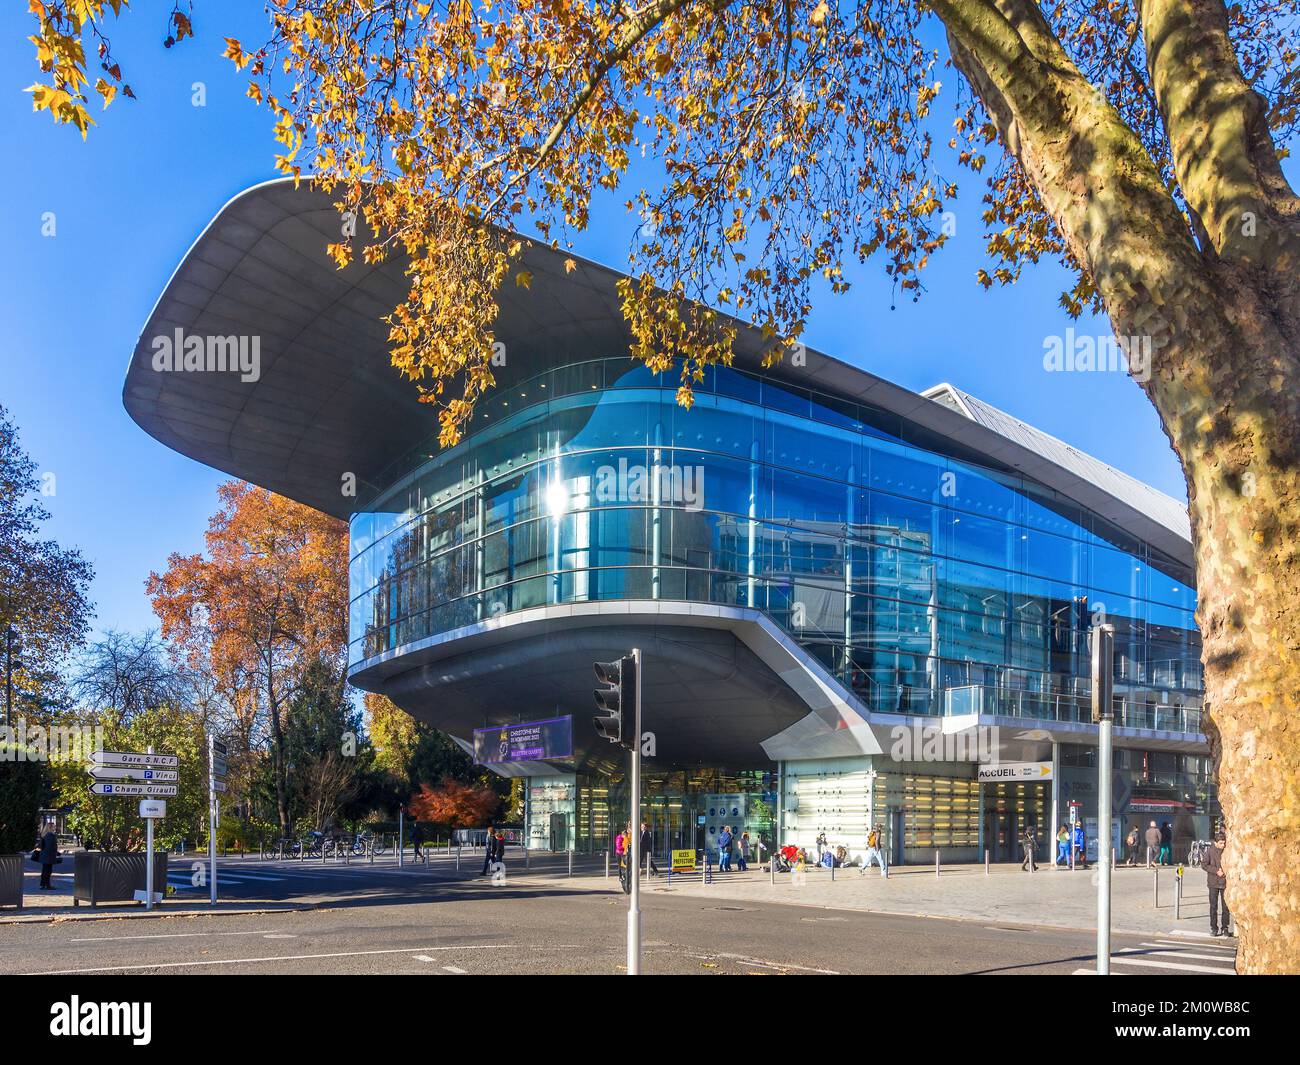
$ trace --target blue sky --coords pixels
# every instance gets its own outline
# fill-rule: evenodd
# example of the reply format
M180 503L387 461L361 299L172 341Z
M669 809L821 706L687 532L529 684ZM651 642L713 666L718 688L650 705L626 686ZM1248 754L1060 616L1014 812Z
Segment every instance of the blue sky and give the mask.
M9 336L0 355L0 394L40 471L56 477L48 534L82 550L95 567L96 628L141 629L155 624L143 587L149 571L165 566L168 553L199 551L220 475L155 443L131 422L120 403L126 362L152 306L183 253L216 211L237 191L274 175L269 119L243 95L246 82L220 54L226 34L252 43L265 35L261 5L211 4L197 8L197 38L169 51L162 48L165 14L161 6L140 5L113 34L114 49L139 100L115 102L84 144L74 131L33 114L24 87L35 80L30 15L13 3L0 16L0 115L10 152L0 175L8 245L0 259L0 289ZM973 280L982 258L979 185L967 176L957 206L957 235L924 272L928 291L917 304L904 295L892 310L890 285L878 263L854 272L851 293L818 301L806 339L810 345L916 390L947 380L1182 500L1183 478L1153 410L1135 384L1122 374L1044 373L1043 337L1061 334L1072 323L1056 303L1067 276L1055 266L1039 267L1014 287L985 292ZM596 208L592 230L575 241L578 253L619 268L633 226L617 200ZM206 107L191 104L195 81L206 86ZM44 213L55 212L56 236L42 236ZM1078 332L1108 333L1107 324L1075 322ZM947 71L945 96L957 79Z

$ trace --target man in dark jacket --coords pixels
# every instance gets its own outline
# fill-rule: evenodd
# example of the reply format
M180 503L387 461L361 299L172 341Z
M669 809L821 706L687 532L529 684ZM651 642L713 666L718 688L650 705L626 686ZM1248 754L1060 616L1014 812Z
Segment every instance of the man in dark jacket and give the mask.
M1022 833L1021 842L1023 855L1022 870L1034 872L1037 867L1035 857L1037 842L1037 826L1031 823L1026 826Z
M485 858L481 876L487 876L490 870L491 865L496 858L497 850L495 826L490 826L485 842Z
M1222 865L1222 853L1227 841L1224 832L1217 833L1212 846L1206 849L1201 860L1201 866L1206 872L1209 895L1209 915L1211 935L1216 937L1229 935L1230 916L1224 895L1226 887L1226 877ZM1222 909L1222 919L1220 923L1219 913Z
M58 859L58 843L57 834L51 829L46 831L41 838L39 860L41 865L40 890L53 889L50 881L53 867Z

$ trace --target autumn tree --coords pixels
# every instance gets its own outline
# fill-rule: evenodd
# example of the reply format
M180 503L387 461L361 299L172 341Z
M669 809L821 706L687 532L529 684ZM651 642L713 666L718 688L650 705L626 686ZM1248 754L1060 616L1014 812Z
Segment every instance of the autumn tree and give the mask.
M339 520L240 481L228 481L219 487L220 510L209 520L205 554L171 555L164 573L151 573L146 586L165 639L174 643L191 668L217 676L225 687L254 708L270 749L277 816L282 834L289 835L292 825L286 753L286 713L312 667L324 662L341 684L345 666L347 609L346 530Z
M272 112L284 173L317 175L369 229L329 247L338 263L402 256L411 290L389 319L393 363L440 413L444 443L455 441L492 377L492 332L499 286L530 282L517 261L527 241L502 234L523 224L557 247L588 224L593 194L630 186L624 201L640 216L621 293L637 356L657 371L677 368L684 405L707 363L729 360L735 325L714 306L764 329L775 361L799 342L815 287L846 291L845 265L877 256L902 292L921 294L920 271L948 237L942 222L962 167L980 176L990 261L981 284L1012 283L1026 265L1057 256L1077 275L1061 302L1070 314L1104 310L1116 335L1153 352L1139 384L1154 406L1185 472L1195 551L1210 741L1231 838L1225 860L1245 971L1300 971L1300 882L1293 841L1300 836L1300 599L1300 203L1280 164L1300 118L1296 0L926 0L505 0L488 6L453 0L272 0L270 39L248 45L228 38L227 55L253 76L247 94ZM100 44L105 99L121 75L101 33L105 3L35 2L41 80L32 88L36 107L85 129L82 41ZM935 150L940 71L950 64L958 75L948 150Z
M45 705L42 691L58 684L60 667L85 638L92 612L87 593L94 571L77 550L62 548L56 541L40 538L40 528L51 516L41 501L41 489L47 482L37 475L35 464L21 446L16 429L4 407L0 404L0 670L4 667L6 633L12 629L15 654L14 686L16 707Z
M501 797L489 787L466 784L452 780L445 780L434 786L426 785L410 800L409 809L414 818L421 821L453 828L485 827L497 814L501 804Z

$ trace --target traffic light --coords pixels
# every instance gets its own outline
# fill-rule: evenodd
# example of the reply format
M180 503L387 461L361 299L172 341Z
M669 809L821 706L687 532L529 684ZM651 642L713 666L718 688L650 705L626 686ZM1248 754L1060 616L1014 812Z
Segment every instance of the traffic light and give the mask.
M594 662L594 669L598 682L603 686L594 690L596 706L602 712L592 719L597 733L610 742L632 747L634 740L635 661L632 656L625 656L614 662Z

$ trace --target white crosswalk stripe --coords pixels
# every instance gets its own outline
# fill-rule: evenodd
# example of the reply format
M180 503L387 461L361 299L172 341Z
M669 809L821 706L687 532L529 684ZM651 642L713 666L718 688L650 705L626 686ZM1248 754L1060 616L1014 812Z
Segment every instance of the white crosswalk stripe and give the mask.
M1156 938L1136 946L1115 949L1110 956L1111 975L1137 975L1145 970L1156 969L1187 973L1228 976L1235 975L1234 968L1236 949L1232 944L1213 942L1202 943L1191 939L1171 940ZM1097 975L1097 968L1074 969L1074 975Z

